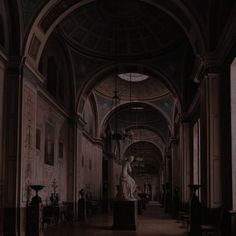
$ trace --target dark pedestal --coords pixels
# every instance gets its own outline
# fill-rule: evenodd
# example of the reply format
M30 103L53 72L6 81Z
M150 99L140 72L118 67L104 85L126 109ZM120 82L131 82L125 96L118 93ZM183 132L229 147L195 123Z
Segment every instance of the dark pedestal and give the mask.
M85 221L86 219L86 201L83 197L82 199L79 199L78 204L78 220L81 221Z
M143 207L142 208L143 203L142 205L142 200L138 200L138 215L142 215Z
M27 209L27 219L26 234L27 236L31 236L32 235L37 236L41 234L42 232L42 213L41 208L42 210L41 203L37 204L30 204Z
M138 203L135 199L135 201L124 201L118 200L120 201L113 201L113 229L116 230L136 230L137 228L137 217Z

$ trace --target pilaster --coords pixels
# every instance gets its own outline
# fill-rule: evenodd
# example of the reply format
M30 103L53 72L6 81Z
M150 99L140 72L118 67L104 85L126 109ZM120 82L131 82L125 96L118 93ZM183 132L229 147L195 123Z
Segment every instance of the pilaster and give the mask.
M217 207L221 206L222 200L221 168L221 154L220 121L220 96L221 98L220 89L220 73L208 73L202 82L201 87L201 148L201 166L202 172L201 179L202 200L205 205L210 208Z
M188 186L191 182L191 175L190 177L191 170L190 165L191 167L191 137L190 133L191 135L190 129L191 131L191 123L183 120L180 126L180 139L181 151L180 155L181 161L180 171L181 179L181 191L182 201L184 202L188 202L190 199L190 190Z
M22 89L22 83L19 68L19 64L15 63L13 65L9 64L6 76L5 89L5 98L4 96L5 103L4 112L5 116L3 133L5 134L5 139L4 146L5 150L4 181L4 194L3 198L4 206L4 233L11 235L17 235L19 230L20 224L20 216L19 212L20 200L20 165L21 159L20 142L21 111L22 95L21 97Z

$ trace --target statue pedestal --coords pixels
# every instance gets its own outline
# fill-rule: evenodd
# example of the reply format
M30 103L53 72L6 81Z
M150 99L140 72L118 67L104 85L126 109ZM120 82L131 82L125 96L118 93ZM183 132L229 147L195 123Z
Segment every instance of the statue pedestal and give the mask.
M142 209L143 211L142 207L143 203L142 205L142 200L138 200L138 215L142 215Z
M27 207L27 220L26 231L26 235L32 235L37 236L42 235L42 230L43 232L42 225L42 207L41 203L37 204L32 204Z
M30 185L30 186L34 191L35 189L36 195L32 198L31 202L27 208L27 212L26 231L26 235L31 235L38 236L43 234L43 228L42 221L43 223L42 214L42 202L41 197L38 196L38 191L40 191L45 186L41 185Z
M136 230L137 226L137 216L138 204L137 200L131 201L114 200L113 203L113 229L116 230Z

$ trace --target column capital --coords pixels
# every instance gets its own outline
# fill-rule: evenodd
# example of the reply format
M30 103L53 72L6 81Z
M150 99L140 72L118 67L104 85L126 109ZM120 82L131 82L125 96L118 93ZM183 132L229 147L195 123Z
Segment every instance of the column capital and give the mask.
M191 121L190 113L188 112L183 112L181 116L180 117L180 124L189 124L193 121Z
M169 142L170 146L172 144L177 144L179 141L179 137L177 136L172 136L170 137L169 138Z
M190 125L192 122L190 118L182 117L180 121L180 124L183 125Z
M201 81L205 79L205 75L212 74L221 74L224 69L224 66L226 66L219 61L219 57L216 56L211 53L208 53L203 55L198 55L198 59L196 64L195 67L195 71L193 75L194 78L193 79L196 83L200 83Z

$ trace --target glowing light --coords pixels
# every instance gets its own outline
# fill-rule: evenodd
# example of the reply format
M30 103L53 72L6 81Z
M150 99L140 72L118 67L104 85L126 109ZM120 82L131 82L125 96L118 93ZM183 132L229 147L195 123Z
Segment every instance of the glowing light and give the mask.
M136 82L140 82L145 80L148 79L149 76L145 75L146 74L134 73L124 73L117 75L122 79L127 81Z

